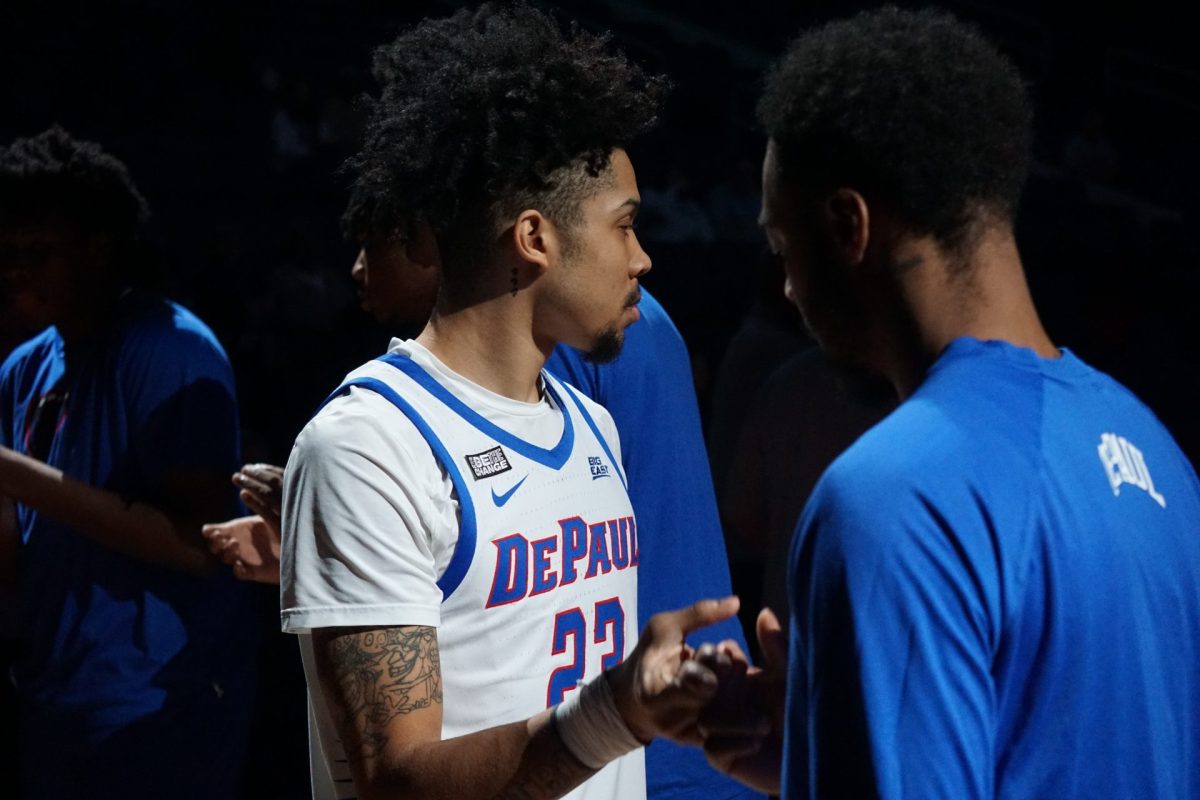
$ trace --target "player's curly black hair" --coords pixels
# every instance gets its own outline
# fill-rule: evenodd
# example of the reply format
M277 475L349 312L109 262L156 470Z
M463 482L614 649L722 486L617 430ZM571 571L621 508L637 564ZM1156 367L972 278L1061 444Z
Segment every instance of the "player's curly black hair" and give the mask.
M1028 169L1032 115L1022 80L1011 62L972 27L941 11L903 11L889 6L828 24L801 35L770 74L758 108L760 120L775 143L781 177L795 185L821 190L844 184L883 201L916 230L930 234L952 250L966 243L979 210L1012 220Z
M71 225L83 231L108 233L118 242L133 242L150 215L146 200L134 184L124 163L106 152L97 143L75 139L60 126L56 125L34 136L18 139L0 150L0 225L19 224L33 220L53 220Z
M565 32L552 18L524 3L506 5L488 4L441 19L425 20L375 52L374 73L381 85L379 96L369 101L371 114L362 151L347 163L354 177L350 203L343 220L347 233L358 236L395 230L398 220L410 218L429 223L438 238L447 283L486 253L500 222L523 207L535 207L569 230L582 201L607 166L610 153L655 123L667 83L664 77L649 75L610 47L608 36L588 33L573 25Z

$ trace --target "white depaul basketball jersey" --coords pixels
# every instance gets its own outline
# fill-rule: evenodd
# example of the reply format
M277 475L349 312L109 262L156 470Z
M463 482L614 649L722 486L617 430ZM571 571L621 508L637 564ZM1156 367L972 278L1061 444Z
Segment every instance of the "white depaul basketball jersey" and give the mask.
M442 597L437 628L443 691L443 739L531 717L623 659L637 641L636 577L639 554L636 524L619 461L602 429L616 433L604 409L543 371L545 397L561 417L561 436L547 448L518 437L472 408L408 354L432 358L408 344L353 372L334 396L366 390L382 397L419 430L450 485L457 504L457 537L436 581ZM337 733L317 694L313 692L314 794L318 797L353 797L353 788ZM610 764L566 797L592 800L645 798L644 757L640 749ZM310 686L316 685L308 635L302 643ZM325 625L288 622L289 609L285 608L285 628L302 630ZM399 615L390 625L425 624Z

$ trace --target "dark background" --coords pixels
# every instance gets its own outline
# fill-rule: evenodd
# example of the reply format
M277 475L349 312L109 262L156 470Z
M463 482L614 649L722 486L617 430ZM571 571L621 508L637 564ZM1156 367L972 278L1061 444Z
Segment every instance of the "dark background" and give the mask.
M336 168L354 149L362 119L355 100L371 88L369 51L421 16L448 14L458 3L351 0L33 2L0 1L0 143L61 123L77 137L96 140L127 163L154 210L150 238L165 267L167 292L210 324L228 351L237 373L247 459L284 462L294 436L321 398L356 364L384 350L388 336L360 314L348 273L357 246L344 242L338 226L347 180ZM1200 80L1194 32L1164 3L1126 3L1079 12L1034 2L953 2L940 5L977 24L1014 58L1029 83L1036 110L1035 164L1018 224L1018 236L1035 295L1053 339L1128 385L1159 413L1196 464L1199 459L1196 289L1200 286L1194 231L1200 209ZM638 231L656 266L646 281L677 322L692 352L697 392L706 421L724 350L748 310L782 285L755 230L757 168L764 142L752 115L764 69L801 27L875 4L822 2L778 4L755 0L710 5L646 1L556 3L561 14L591 28L608 29L635 60L671 75L676 87L660 128L631 151L647 205ZM306 796L303 683L293 643L275 634L263 649L264 684L255 751L258 771L247 777L248 797ZM263 588L263 628L277 630L277 598ZM0 356L22 335L0 317Z

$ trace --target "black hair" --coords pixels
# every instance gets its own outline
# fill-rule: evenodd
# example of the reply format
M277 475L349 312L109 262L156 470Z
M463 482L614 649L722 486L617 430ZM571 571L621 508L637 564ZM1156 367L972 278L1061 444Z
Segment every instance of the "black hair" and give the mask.
M446 283L470 280L469 266L486 253L499 222L522 207L536 207L557 224L569 229L585 196L606 169L612 152L655 123L666 86L665 77L649 75L609 47L609 36L587 33L574 24L565 32L552 18L524 3L508 5L488 4L441 19L425 20L375 52L374 73L382 89L369 103L370 117L362 151L347 163L355 178L343 223L348 233L359 237L393 231L403 219L428 223L438 239Z
M1021 78L1013 65L972 27L939 10L905 11L887 7L828 24L801 35L769 76L757 112L775 146L781 177L790 184L818 191L847 186L884 202L908 224L954 250L969 240L981 212L1012 221L1028 169L1032 114Z
M124 163L106 152L97 143L75 139L60 126L55 125L35 136L18 139L0 150L0 225L24 224L33 221L51 221L68 224L82 231L110 234L118 245L128 245L137 240L150 212L146 201L133 182Z

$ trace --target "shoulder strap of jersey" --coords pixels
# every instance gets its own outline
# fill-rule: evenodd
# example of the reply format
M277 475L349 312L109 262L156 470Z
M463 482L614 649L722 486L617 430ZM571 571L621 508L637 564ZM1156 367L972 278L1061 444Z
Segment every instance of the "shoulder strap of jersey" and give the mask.
M319 411L334 399L348 392L351 386L376 392L390 402L406 415L426 440L435 456L446 471L459 498L461 514L459 534L454 551L443 575L438 579L437 584L443 595L443 603L457 589L466 575L473 558L476 544L477 532L476 514L470 492L461 474L443 443L415 408L391 387L379 379L368 377L361 377L346 382L327 397L317 409Z
M623 465L615 459L608 443L605 438L600 432L594 420L579 397L578 390L564 381L560 381L543 370L547 387L552 391L552 382L557 382L562 388L564 393L572 400L580 415L600 445L603 451L617 471L622 483L628 492L628 486Z

